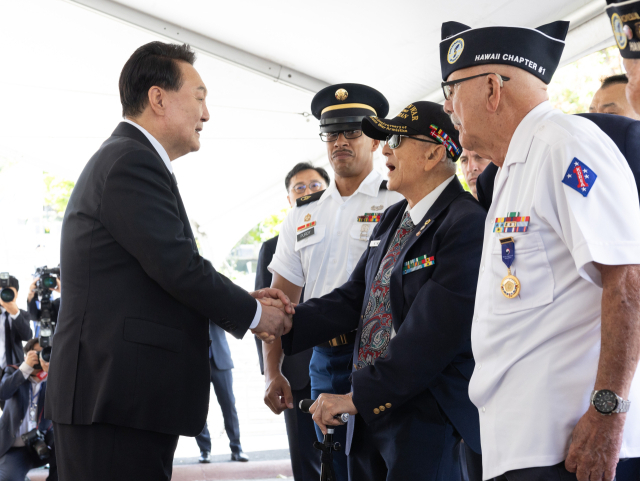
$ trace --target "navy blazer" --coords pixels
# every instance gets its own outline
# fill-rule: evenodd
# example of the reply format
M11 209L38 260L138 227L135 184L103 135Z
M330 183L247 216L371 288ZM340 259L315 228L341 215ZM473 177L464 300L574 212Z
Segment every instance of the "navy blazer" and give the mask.
M4 455L12 446L24 418L28 413L30 390L30 382L16 366L10 366L5 371L0 382L0 400L6 401L4 409L0 418L0 456ZM44 408L47 383L45 379L42 383L38 396L38 404L37 415L39 420L38 427L41 432L45 433L45 440L49 446L53 446L53 434L51 421L44 418L43 412Z
M375 364L352 373L353 401L363 419L371 425L382 419L420 415L441 424L445 418L450 422L474 451L480 452L479 419L478 410L469 399L468 386L474 367L471 345L471 329L486 213L469 193L465 192L456 177L445 189L410 235L397 260L390 278L390 298L394 329L397 334L390 343L385 358L378 358ZM353 357L357 359L362 323L373 281L407 206L407 201L402 201L388 208L372 234L369 245L347 283L321 298L311 299L296 308L292 331L282 338L285 354L294 353L358 328ZM403 263L424 255L436 258L432 265L403 275ZM350 450L354 424L353 416L348 425L347 450ZM377 414L373 410L388 404L392 406ZM409 424L390 421L387 426ZM372 241L379 241L378 246L371 246ZM394 431L395 437L404 435Z
M588 119L595 123L601 130L611 138L626 159L631 169L637 184L640 188L640 122L630 118L618 115L589 113L583 113L578 115ZM477 183L478 202L488 211L491 204L495 178L498 168L495 164L490 163L478 178Z
M294 356L286 356L282 363L281 370L284 376L289 382L292 390L300 390L305 388L310 382L309 367L313 351L311 348ZM272 282L272 273L267 269L272 260L275 253L279 236L275 237L264 242L260 250L256 272L255 289L257 290L270 287ZM255 337L258 354L261 373L264 374L264 365L262 345L262 341ZM301 294L301 299L304 299L304 287Z
M224 330L211 321L209 321L209 335L211 340L210 351L210 357L213 361L214 366L219 370L226 370L234 368L229 347Z

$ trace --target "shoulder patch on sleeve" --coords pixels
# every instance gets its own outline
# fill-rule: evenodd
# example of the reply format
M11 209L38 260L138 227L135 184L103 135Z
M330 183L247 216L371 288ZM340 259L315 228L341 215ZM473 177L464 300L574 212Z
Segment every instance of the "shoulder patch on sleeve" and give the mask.
M296 200L296 205L298 206L302 206L318 200L319 200L322 195L324 192L324 190L312 194L301 197Z
M380 186L380 190L388 190L387 185L387 181L385 180L383 180Z
M596 173L592 171L589 167L578 159L574 157L564 175L562 182L578 192L585 197L586 197L592 188L597 178Z

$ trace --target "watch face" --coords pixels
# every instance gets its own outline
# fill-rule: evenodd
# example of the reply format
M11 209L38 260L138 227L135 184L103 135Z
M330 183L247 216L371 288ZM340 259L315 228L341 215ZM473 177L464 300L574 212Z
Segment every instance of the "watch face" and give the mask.
M616 396L612 391L608 390L599 390L595 395L593 400L593 404L597 411L604 414L609 414L615 411L618 405L618 400Z

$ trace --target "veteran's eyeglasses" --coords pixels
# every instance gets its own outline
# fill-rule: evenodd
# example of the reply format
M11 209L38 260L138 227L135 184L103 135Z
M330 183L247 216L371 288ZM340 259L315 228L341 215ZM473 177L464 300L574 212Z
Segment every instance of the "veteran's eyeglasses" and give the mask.
M465 81L485 76L492 75L496 75L499 80L500 87L503 87L503 81L509 81L510 78L493 72L489 72L469 77L459 79L447 82L442 82L441 85L444 94L445 100L449 100L453 97L454 90L454 86Z
M308 184L299 183L293 186L291 189L298 194L305 194L307 187L314 193L323 190L323 184L318 181L313 181Z
M362 130L351 130L347 131L329 132L324 132L319 134L322 141L327 142L333 142L337 140L340 134L344 135L345 139L354 139L362 136Z
M400 145L402 137L422 142L437 144L440 143L430 140L424 139L403 135L398 134L388 135L386 141L387 145L392 149L397 149Z

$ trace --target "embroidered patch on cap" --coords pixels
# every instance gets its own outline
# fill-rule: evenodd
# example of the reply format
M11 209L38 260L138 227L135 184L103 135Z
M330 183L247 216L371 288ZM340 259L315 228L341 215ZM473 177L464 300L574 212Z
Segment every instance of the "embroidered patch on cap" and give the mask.
M563 178L562 182L586 197L592 188L597 178L596 173L592 171L589 167L578 159L574 157L568 169Z

